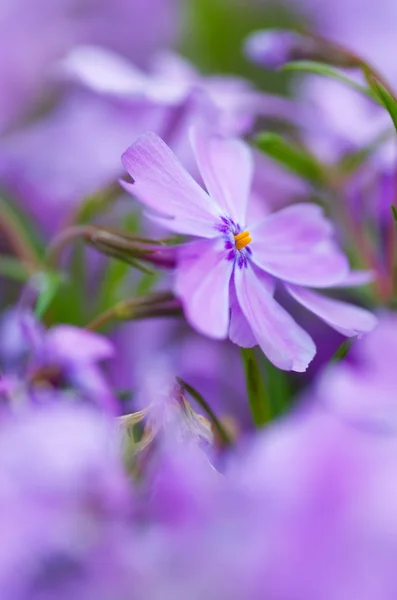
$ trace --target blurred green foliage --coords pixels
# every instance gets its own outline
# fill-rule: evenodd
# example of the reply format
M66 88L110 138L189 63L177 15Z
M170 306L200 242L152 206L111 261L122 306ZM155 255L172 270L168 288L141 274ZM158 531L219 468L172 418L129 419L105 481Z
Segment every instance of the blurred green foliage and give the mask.
M291 12L291 4L287 10L280 2L245 0L190 0L185 6L184 25L180 49L182 53L195 63L205 73L227 73L243 76L255 83L259 88L278 93L286 92L289 76L284 73L266 71L250 62L244 55L243 50L244 39L252 32L259 29L278 27L290 27L295 28L301 24L301 20L298 15Z

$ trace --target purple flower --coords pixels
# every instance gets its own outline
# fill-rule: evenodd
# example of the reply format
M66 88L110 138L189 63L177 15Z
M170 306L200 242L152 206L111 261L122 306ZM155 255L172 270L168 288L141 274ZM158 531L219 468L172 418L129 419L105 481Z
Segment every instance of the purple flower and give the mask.
M12 404L17 404L25 393L26 399L39 404L56 399L75 399L95 405L112 414L116 414L118 410L117 402L99 366L99 362L112 357L114 352L112 344L104 336L69 325L57 325L46 331L29 312L17 311L4 315L2 325L3 340L0 355L6 368L6 376L11 377L3 392Z
M50 600L54 598L82 600L126 598L129 587L131 542L128 530L131 501L129 483L122 464L117 431L112 423L88 408L53 405L26 413L22 416L3 421L0 428L0 520L3 544L0 554L0 597L15 600Z
M162 452L142 485L144 510L149 517L139 532L140 565L147 599L160 598L167 589L167 597L175 599L252 600L274 599L341 600L352 596L366 600L394 599L397 582L394 564L394 556L397 542L396 515L396 444L389 437L364 433L324 412L313 411L278 422L259 435L227 461L220 476L196 449L189 448L182 452Z
M65 95L55 108L28 126L5 137L0 144L0 177L3 187L27 209L51 233L62 225L76 206L86 198L113 183L120 175L119 156L131 139L148 130L155 131L169 143L188 168L194 163L190 147L186 142L186 131L192 122L201 121L210 122L215 129L224 135L235 135L247 132L252 126L257 115L265 115L285 118L301 113L293 109L294 103L287 99L258 92L245 80L235 77L216 76L204 77L189 63L171 52L163 52L150 61L151 70L143 71L123 57L97 46L78 46L58 65L57 76L73 86L73 90ZM91 158L89 166L84 159L88 154Z
M391 559L397 544L395 501L396 479L395 463L397 446L388 436L375 435L358 430L326 412L314 411L287 419L271 428L260 438L254 441L252 450L238 467L241 477L239 485L250 492L253 514L256 500L256 519L261 536L267 540L267 544L262 546L262 569L257 571L258 592L261 581L272 598L307 598L342 599L351 595L369 600L394 598L397 582Z
M324 161L330 163L335 163L343 158L344 154L373 146L373 150L371 158L379 167L389 167L395 163L396 153L393 128L388 120L389 116L381 107L344 85L326 78L309 76L300 81L296 87L296 91L301 103L306 106L310 107L312 117L304 122L303 135L305 142L312 151Z
M251 60L265 67L272 69L281 67L288 62L300 58L300 55L308 44L308 39L294 31L290 30L269 29L269 30L258 31L250 35L245 44L245 52Z
M57 3L53 3L47 0L36 0L33 11L27 0L3 0L1 4L0 23L0 41L1 47L0 70L0 86L3 91L0 100L0 133L2 134L14 124L16 120L27 113L29 106L37 101L41 93L50 68L70 46L70 39L73 34L73 28L71 16L71 4L69 0L61 0Z
M33 10L29 0L2 0L0 18L0 44L1 48L0 69L0 86L3 91L0 98L0 133L10 129L22 117L26 116L40 99L44 98L51 79L54 66L75 43L97 43L118 50L143 65L156 47L162 46L173 38L178 25L177 4L176 0L148 0L147 2L123 0L99 0L94 3L84 0L78 3L78 11L75 0L35 0ZM135 34L131 36L131 23L134 24ZM151 19L147 18L147 11L151 11Z
M274 299L275 283L281 280L294 298L337 330L349 336L371 330L377 320L367 311L322 296L307 288L313 287L324 288L348 284L350 277L347 259L332 240L333 228L318 206L309 203L291 206L269 216L259 223L246 224L246 210L252 179L252 157L246 145L239 140L208 136L197 128L191 131L191 140L201 174L208 190L209 195L190 177L161 139L150 133L141 136L122 156L122 163L133 179L133 183L123 183L126 190L137 197L149 208L157 212L156 220L169 230L202 238L181 248L175 283L176 292L183 302L188 321L200 332L215 338L223 339L229 336L232 341L246 348L259 344L266 355L278 367L286 370L305 371L315 353L315 345L310 337Z
M397 377L394 358L397 350L397 317L392 313L384 312L379 314L379 323L375 331L361 340L356 342L345 360L337 365L328 367L319 378L315 387L315 393L317 400L348 421L364 426L376 428L396 435L397 429L397 403L396 399Z
M252 418L247 403L242 403L241 399L245 392L245 380L238 348L226 342L221 342L201 336L185 325L184 321L167 319L161 320L148 319L129 323L118 329L112 337L118 359L111 361L110 378L118 389L138 390L140 386L140 378L151 378L152 364L160 362L167 356L170 374L179 376L202 394L219 418L227 417L237 423L239 428L252 428ZM144 406L148 405L148 397L143 397ZM194 409L200 412L199 407L193 402ZM161 391L161 385L156 392ZM206 360L201 360L204 355Z
M149 62L153 52L162 47L166 47L175 42L179 32L181 23L181 12L178 0L133 0L117 0L113 1L105 0L98 0L94 3L84 0L79 5L79 9L76 14L80 27L78 42L96 44L109 48L135 61L143 66ZM131 26L134 30L134 35L131 35Z
M287 0L294 10L298 9L302 14L306 16L311 30L346 47L359 54L378 68L389 77L395 79L397 74L396 63L390 49L395 43L395 24L397 16L397 6L394 0L381 0L378 4L371 0L348 0L336 3L318 0L302 0L298 3L294 0Z
M172 52L163 52L156 55L152 61L151 68L148 73L141 71L122 57L99 47L91 46L82 46L74 49L60 64L60 75L79 82L96 93L132 102L143 100L155 106L161 106L170 108L169 120L172 125L177 118L192 116L203 119L211 119L214 128L225 135L235 135L247 131L251 128L255 116L259 115L291 117L292 102L282 98L258 92L245 79L228 76L203 76L186 60Z
M119 155L128 143L132 131L137 135L148 128L158 128L162 122L162 115L142 108L109 103L106 99L81 92L66 95L53 111L23 129L4 138L0 144L0 176L2 184L51 235L57 230L83 200L114 182L120 174ZM90 155L92 159L90 168L83 168L85 155Z

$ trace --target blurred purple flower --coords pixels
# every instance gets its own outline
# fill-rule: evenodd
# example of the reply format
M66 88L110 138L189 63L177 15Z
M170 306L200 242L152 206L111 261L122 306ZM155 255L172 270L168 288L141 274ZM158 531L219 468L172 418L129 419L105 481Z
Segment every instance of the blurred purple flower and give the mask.
M396 63L391 50L395 45L395 24L397 17L397 5L394 0L380 0L376 3L371 0L345 0L341 2L330 2L326 0L285 0L285 4L291 6L307 19L306 27L319 34L350 49L359 54L374 65L394 81L396 81L397 73Z
M182 22L183 7L180 0L82 0L74 0L76 3L79 32L78 42L96 44L120 53L141 66L147 66L153 53L159 48L174 44L179 35Z
M142 388L142 380L152 373L151 365L159 363L167 357L170 373L181 378L200 392L220 419L226 417L236 422L239 428L252 429L252 418L247 403L241 401L246 392L244 374L237 346L204 337L187 327L183 321L166 319L158 320L149 319L129 323L115 331L112 337L118 359L110 362L109 380L119 389L133 390L133 395ZM136 410L137 405L134 400L130 410ZM195 410L200 412L200 408L192 401ZM144 396L143 400L147 406L148 400ZM158 394L162 386L157 386Z
M393 559L397 542L395 489L397 480L395 466L397 448L395 440L362 432L325 413L314 411L284 420L269 428L228 460L220 476L197 449L190 448L183 452L163 451L148 474L149 488L142 498L146 514L150 516L150 527L141 529L139 543L144 590L148 599L162 597L164 589L173 600L208 598L215 600L232 600L274 598L341 600L353 596L364 600L393 599L397 583Z
M128 522L132 506L128 481L122 465L118 435L115 427L102 416L86 408L50 405L4 421L0 428L0 518L3 544L0 554L0 596L11 600L42 600L74 598L84 600L127 598L127 580L130 576L130 563L131 541L128 535Z
M375 435L361 431L325 412L313 410L277 424L255 442L251 451L239 467L241 487L250 491L251 498L258 502L256 506L259 535L267 540L262 558L258 560L258 593L261 580L270 598L323 598L327 600L354 597L374 600L378 598L393 598L397 583L392 559L397 543L395 492L397 483L395 465L397 446L388 436ZM262 505L263 515L259 512Z
M122 163L133 179L133 183L123 183L126 190L137 197L149 208L157 212L156 220L172 231L203 238L181 247L175 286L176 292L183 302L188 320L199 331L214 338L223 339L229 336L232 341L246 348L259 344L266 355L278 368L304 372L315 354L315 345L310 337L273 298L277 280L284 282L288 291L295 299L343 334L349 336L372 330L377 320L367 311L319 295L305 286L324 288L347 284L350 278L347 260L332 240L333 229L317 205L301 204L284 209L249 228L246 222L246 208L252 179L252 158L247 146L239 140L208 136L202 129L192 129L192 145L201 174L211 195L206 194L186 172L163 141L154 134L143 135L123 154Z
M305 141L309 148L322 160L328 163L335 163L343 158L345 154L357 152L363 149L373 147L370 157L376 168L390 168L394 165L397 154L394 133L388 113L379 106L355 91L340 83L325 78L308 76L296 84L296 92L302 104L310 107L312 115L312 121L306 120L302 133Z
M345 153L354 152L373 145L372 155L376 157L377 163L394 164L396 155L396 147L390 118L386 111L376 103L342 83L325 77L307 75L294 80L294 95L301 112L300 122L303 138L310 149L325 162L334 163L341 159ZM253 33L247 40L245 48L248 55L253 61L270 68L280 66L289 60L305 58L305 52L309 53L312 45L313 59L322 60L315 56L316 42L310 37L301 36L298 32L286 30L266 30ZM348 77L359 84L366 85L366 81L360 73L352 72ZM388 130L390 134L387 139Z
M0 352L2 362L6 369L5 378L9 383L8 395L11 402L18 403L24 389L27 401L40 404L57 399L75 399L92 404L111 414L117 414L118 408L116 400L98 364L99 362L112 357L114 353L113 346L106 338L98 334L69 325L57 325L46 331L30 312L17 311L4 315L1 328L3 334ZM8 391L6 387L3 396Z
M319 402L323 403L330 409L350 421L359 425L373 427L395 434L397 430L397 405L395 392L397 388L397 376L394 361L397 349L397 317L392 313L384 312L379 314L379 322L375 331L361 340L357 341L343 362L327 368L319 378L315 386L315 394Z
M302 54L308 42L307 38L292 30L268 29L269 30L257 31L250 35L246 41L245 46L245 52L248 58L262 66L272 69L282 67L285 63L300 58L299 50L302 49Z
M84 43L97 43L121 52L142 65L155 49L171 41L179 28L178 0L149 0L145 2L124 0L98 0L94 3L90 0L35 0L33 9L29 0L2 0L0 11L0 86L2 90L0 101L0 134L14 126L18 119L32 112L32 108L51 90L50 82L54 65L74 45ZM133 26L135 35L130 35ZM146 18L149 11L152 18Z
M0 11L0 43L1 47L0 70L0 87L2 91L0 99L0 134L11 127L19 117L27 111L30 104L38 100L42 91L43 80L47 77L52 64L69 48L73 34L71 7L71 2L67 1L36 0L33 11L30 3L25 0L2 0Z
M202 76L191 63L174 53L164 51L155 55L151 62L151 68L148 73L143 72L121 57L102 48L93 46L76 47L60 64L59 75L79 82L96 93L133 102L144 99L153 105L162 106L175 109L169 113L170 124L166 127L168 131L177 118L185 120L192 115L198 118L211 119L213 128L225 135L235 135L248 131L252 126L254 118L259 115L291 117L292 102L284 98L258 92L245 79L228 76ZM170 142L165 131L161 134Z
M58 76L70 82L78 83L80 88L67 94L54 109L32 124L5 137L0 144L0 178L3 187L35 217L45 230L52 233L59 228L83 200L114 182L120 174L119 155L134 136L149 130L156 131L174 148L185 164L192 165L191 149L186 143L186 131L190 123L200 120L211 122L213 128L225 134L239 134L248 130L258 114L285 116L291 113L291 101L257 92L244 80L231 77L203 77L186 61L174 54L164 52L151 61L153 71L145 73L121 56L94 46L76 47L59 65ZM84 159L90 155L89 166Z
M34 216L46 231L52 235L61 227L83 200L114 182L120 174L119 156L131 138L131 133L136 135L148 128L157 128L162 121L162 115L154 110L147 111L143 106L126 106L121 103L109 103L105 99L81 92L67 95L52 112L27 127L4 138L0 143L0 177L3 187L15 198L22 202L24 209ZM91 168L84 168L84 156L91 156Z

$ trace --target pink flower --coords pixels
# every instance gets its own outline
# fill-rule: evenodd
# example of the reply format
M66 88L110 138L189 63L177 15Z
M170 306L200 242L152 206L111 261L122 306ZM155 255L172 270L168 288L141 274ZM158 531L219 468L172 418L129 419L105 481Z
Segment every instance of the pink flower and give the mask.
M154 218L171 231L198 237L196 241L182 246L176 271L175 292L182 301L188 322L203 334L220 339L228 337L235 343L244 347L259 345L272 363L283 370L305 371L316 352L314 341L274 299L276 282L280 281L297 301L343 334L351 336L370 331L377 321L367 310L321 296L307 287L324 288L357 283L357 276L350 273L347 259L334 242L332 225L324 216L320 206L307 203L291 206L269 216L259 223L246 223L246 211L252 179L252 157L248 147L240 140L207 135L203 130L194 127L191 131L191 141L200 172L209 193L204 191L185 170L164 142L152 132L142 135L122 156L123 165L133 179L133 183L123 183L124 188L157 213Z

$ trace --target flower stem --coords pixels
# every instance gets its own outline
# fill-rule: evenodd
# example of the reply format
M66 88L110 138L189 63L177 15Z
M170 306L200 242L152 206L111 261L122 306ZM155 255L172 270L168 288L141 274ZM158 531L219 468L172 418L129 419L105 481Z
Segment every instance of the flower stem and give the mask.
M19 258L30 274L40 270L40 257L33 247L23 229L18 222L17 218L13 215L6 202L0 199L0 230L6 238L14 253Z
M137 297L127 300L122 301L105 311L89 322L85 328L96 331L101 329L113 321L130 320L137 320L147 318L172 317L182 315L182 310L179 301L169 292L158 292L147 296Z
M95 228L91 226L81 225L75 225L67 228L60 232L52 241L48 247L46 257L46 264L51 268L57 268L63 251L71 243L91 233Z
M266 388L264 384L260 368L254 350L250 348L242 348L241 352L245 373L248 399L253 419L255 424L258 428L262 427L271 420L272 416L271 411L271 406Z

